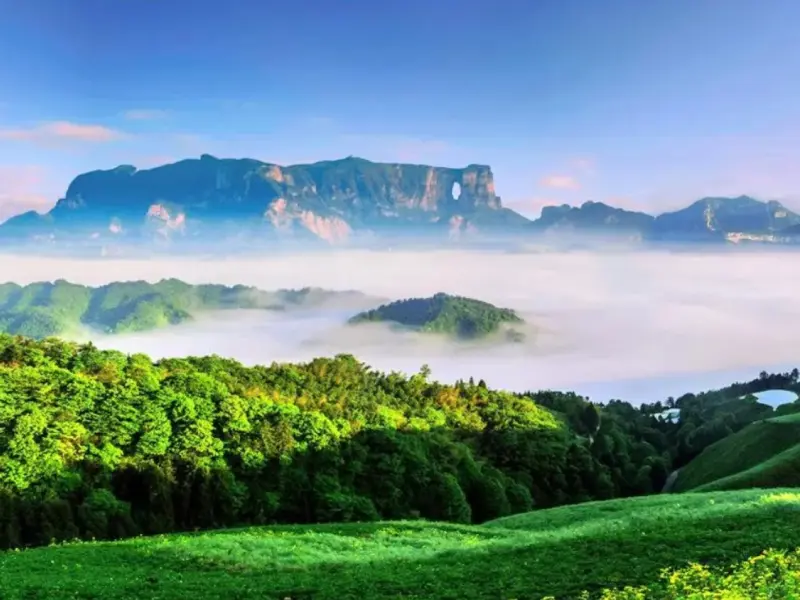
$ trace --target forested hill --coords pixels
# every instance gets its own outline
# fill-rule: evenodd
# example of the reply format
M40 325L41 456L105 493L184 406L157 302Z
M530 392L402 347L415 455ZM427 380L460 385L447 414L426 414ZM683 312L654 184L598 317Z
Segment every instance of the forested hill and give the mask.
M374 322L389 322L423 332L443 334L460 339L479 339L499 331L503 326L525 323L512 309L500 308L486 302L470 298L442 293L438 293L428 298L414 298L397 301L357 314L348 321L352 325Z
M167 279L154 283L143 281L114 282L98 287L91 287L60 280L53 282L40 282L22 286L12 283L0 284L0 331L36 338L77 333L83 327L110 333L150 330L191 320L198 312L231 309L256 309L283 310L294 307L311 307L338 302L348 304L354 311L374 305L376 301L357 291L333 291L316 288L268 291L242 285L228 286L213 284L192 285L176 279Z
M155 363L143 355L130 355L49 339L40 342L0 335L0 524L0 545L42 544L54 539L116 536L248 523L341 521L421 517L475 523L540 506L650 492L659 488L667 475L665 425L642 416L640 431L608 407L599 420L596 407L571 394L548 394L540 398L491 390L480 382L446 385L429 381L425 371L410 377L375 372L349 355L306 363L251 367L220 357L169 359ZM589 442L589 435L615 437L615 451ZM574 412L576 417L546 408L557 400ZM645 444L645 436L664 441L661 447Z
M141 354L130 355L51 339L41 341L0 334L0 547L40 544L59 539L118 536L250 523L296 523L425 517L460 522L478 522L534 508L660 491L673 465L709 441L693 417L705 409L712 424L719 396L688 396L677 401L685 405L688 425L667 423L652 416L660 405L637 408L617 401L599 407L572 393L548 392L517 394L488 389L482 381L447 385L430 381L426 367L414 376L376 372L350 355L316 359L308 363L245 367L235 361L214 356L154 361ZM725 416L726 427L741 427L748 416L739 421Z

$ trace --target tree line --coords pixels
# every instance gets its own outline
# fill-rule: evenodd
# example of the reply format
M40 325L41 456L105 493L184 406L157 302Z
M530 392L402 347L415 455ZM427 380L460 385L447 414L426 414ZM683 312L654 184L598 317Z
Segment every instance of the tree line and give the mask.
M655 418L655 404L638 408L617 400L598 406L575 394L550 391L520 394L489 389L483 381L460 381L451 385L431 381L426 367L413 375L377 372L350 355L314 359L308 363L247 367L234 360L215 356L159 360L49 338L40 341L0 334L0 548L27 546L77 538L100 539L234 525L421 518L476 523L518 512L576 502L659 492L671 471L682 426Z

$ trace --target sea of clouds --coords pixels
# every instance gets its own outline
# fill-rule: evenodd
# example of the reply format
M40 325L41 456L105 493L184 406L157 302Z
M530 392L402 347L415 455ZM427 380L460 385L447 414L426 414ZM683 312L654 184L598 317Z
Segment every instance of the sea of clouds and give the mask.
M762 370L786 370L800 363L800 271L792 266L800 257L795 253L581 252L516 254L456 251L399 252L343 251L291 256L238 259L83 260L9 256L0 256L0 281L28 282L61 279L95 286L117 280L157 280L174 276L190 283L246 284L268 289L314 286L342 290L358 290L379 297L397 299L443 292L473 297L516 310L528 321L532 332L525 344L498 347L462 346L418 334L398 336L382 326L344 327L343 322L356 311L343 308L282 313L246 311L206 314L194 322L155 332L114 336L92 335L95 344L131 352L140 351L158 357L215 353L235 357L246 363L307 360L315 356L348 352L377 369L415 372L428 363L435 378L448 381L472 376L492 386L518 390L571 389L602 402L617 397L634 403L656 400L753 378Z

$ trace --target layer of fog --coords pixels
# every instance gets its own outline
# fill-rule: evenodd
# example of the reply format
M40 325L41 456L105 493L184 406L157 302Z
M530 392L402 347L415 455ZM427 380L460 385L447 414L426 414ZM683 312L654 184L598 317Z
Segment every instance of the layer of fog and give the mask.
M117 280L179 278L191 283L251 284L264 289L312 287L352 290L389 298L429 295L439 291L470 296L518 310L538 331L527 343L486 349L466 349L425 337L390 335L385 328L345 329L341 324L351 314L332 310L295 314L261 313L226 313L158 332L95 339L99 345L163 356L213 353L232 356L248 363L306 359L348 351L378 369L414 372L426 362L437 379L483 378L489 385L514 389L573 389L602 401L614 396L636 402L705 389L756 376L760 370L789 370L797 361L795 347L800 336L800 273L790 266L798 257L792 253L678 254L653 252L629 253L500 254L434 251L422 253L365 251L240 260L83 261L0 256L0 279L24 283L61 278L94 286Z
M759 403L767 405L776 408L781 405L795 402L798 398L798 395L794 392L787 390L781 390L773 389L753 394Z

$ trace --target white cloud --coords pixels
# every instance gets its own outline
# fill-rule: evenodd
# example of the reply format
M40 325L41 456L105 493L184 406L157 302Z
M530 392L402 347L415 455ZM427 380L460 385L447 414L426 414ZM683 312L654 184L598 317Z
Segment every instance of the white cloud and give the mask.
M50 187L45 178L45 171L42 167L34 165L24 165L20 166L0 166L0 223L13 216L31 210L44 211L50 209L55 202L55 196L51 196L46 193Z
M580 184L574 177L567 175L550 175L542 178L538 183L543 187L558 189L576 190L580 188Z
M0 129L0 139L19 141L44 142L56 140L63 140L98 143L115 141L125 136L122 132L105 126L93 124L82 124L65 121L53 121L41 123L33 127L25 128Z
M131 109L123 113L123 117L128 120L154 120L166 118L169 114L166 110L152 109Z
M678 254L649 252L607 253L572 252L504 255L447 251L382 253L359 251L235 260L92 261L91 266L77 260L1 256L2 279L25 282L60 278L97 285L120 278L153 280L175 276L190 282L244 283L270 289L311 285L337 289L357 289L379 296L393 298L426 295L441 291L466 295L518 310L537 330L530 344L487 352L464 351L448 344L386 337L386 332L363 330L356 335L341 328L347 311L309 314L305 318L235 314L139 336L103 338L99 342L128 351L140 350L159 356L218 352L251 363L269 363L275 360L306 360L314 356L350 352L376 368L414 371L427 362L437 377L448 381L460 377L484 378L490 385L518 389L577 389L603 401L615 396L633 401L652 400L755 376L761 370L790 364L797 360L796 341L800 335L800 276L787 275L786 264L798 258L790 253ZM753 285L753 276L769 285Z

